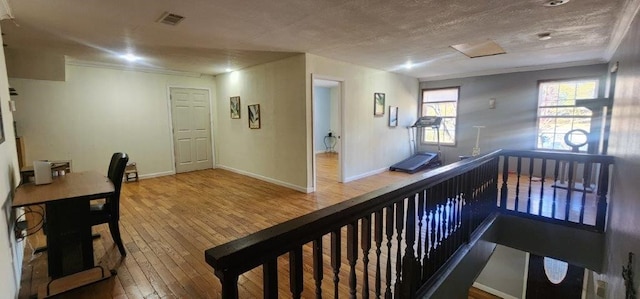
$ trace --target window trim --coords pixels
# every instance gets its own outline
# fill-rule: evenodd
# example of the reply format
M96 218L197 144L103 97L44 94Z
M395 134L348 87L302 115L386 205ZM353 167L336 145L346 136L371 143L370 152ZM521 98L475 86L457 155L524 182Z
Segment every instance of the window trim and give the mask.
M546 148L538 147L538 139L540 135L540 118L539 112L540 108L560 108L579 107L581 106L573 105L545 106L540 106L540 86L545 83L554 82L572 82L579 81L594 80L597 82L596 91L596 97L592 99L585 99L577 100L575 101L588 100L595 100L602 99L603 89L603 81L602 76L594 75L589 76L583 76L566 78L538 80L537 83L536 96L535 100L536 104L536 110L535 119L536 125L535 129L535 134L533 142L533 148L536 150L542 150L560 152L571 152L571 150L555 149L550 149ZM567 118L584 118L582 117L570 116L572 117L564 117Z
M425 91L432 91L448 89L457 89L456 110L456 114L454 119L456 120L456 125L454 131L455 137L453 143L444 143L440 140L440 146L449 147L456 147L458 139L458 130L459 124L458 122L460 97L461 93L461 86L446 86L448 87L426 88L421 89L420 97L419 102L418 117L425 116L423 115L424 95ZM424 129L420 137L419 135L421 145L437 145L437 142L424 142L424 134L425 130ZM447 103L452 101L439 101L437 102L427 102L430 103ZM446 117L442 116L443 121L448 118L454 118L452 117Z

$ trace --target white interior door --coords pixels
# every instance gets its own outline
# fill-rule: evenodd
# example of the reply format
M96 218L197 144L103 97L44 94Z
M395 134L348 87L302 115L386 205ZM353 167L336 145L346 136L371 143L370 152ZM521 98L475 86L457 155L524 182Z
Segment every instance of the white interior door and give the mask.
M209 94L208 90L200 89L170 88L170 95L172 111L172 116L174 147L175 163L177 173L213 168L211 133L210 106Z

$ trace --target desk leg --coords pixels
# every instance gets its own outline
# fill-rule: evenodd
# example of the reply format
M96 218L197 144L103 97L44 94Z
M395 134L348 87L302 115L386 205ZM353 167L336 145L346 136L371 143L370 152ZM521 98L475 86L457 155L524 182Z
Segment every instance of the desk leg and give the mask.
M48 265L49 276L54 279L71 274L92 268L94 266L93 257L93 247L91 233L91 227L89 219L89 200L79 199L63 200L51 202L46 204L47 221L47 229Z

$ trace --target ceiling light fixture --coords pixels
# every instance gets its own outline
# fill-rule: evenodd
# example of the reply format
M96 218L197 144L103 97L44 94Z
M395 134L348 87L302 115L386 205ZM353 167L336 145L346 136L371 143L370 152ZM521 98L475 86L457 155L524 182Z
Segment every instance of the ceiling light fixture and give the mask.
M569 2L571 0L551 0L546 2L545 2L544 6L550 7L554 7L558 6L563 5Z
M232 72L232 69L230 68L226 68L225 71L228 72Z
M120 56L121 58L126 60L130 62L134 62L140 59L141 58L131 53L128 53Z
M410 61L409 61L405 64L405 68L407 69L411 69L413 66L412 62Z
M538 39L542 41L551 39L551 33L549 32L543 32L545 33L541 33L537 34Z

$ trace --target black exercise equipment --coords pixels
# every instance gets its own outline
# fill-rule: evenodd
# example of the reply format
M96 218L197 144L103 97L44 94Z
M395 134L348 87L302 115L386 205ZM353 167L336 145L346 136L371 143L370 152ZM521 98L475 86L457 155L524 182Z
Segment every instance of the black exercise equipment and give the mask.
M411 128L414 128L414 152L415 154L408 158L391 166L390 171L400 171L410 173L414 173L420 170L439 166L443 163L440 158L440 150L439 129L442 119L441 117L429 117L423 116L418 119ZM418 152L417 140L418 136L423 136L422 131L426 128L436 129L438 151L437 153L423 152Z

